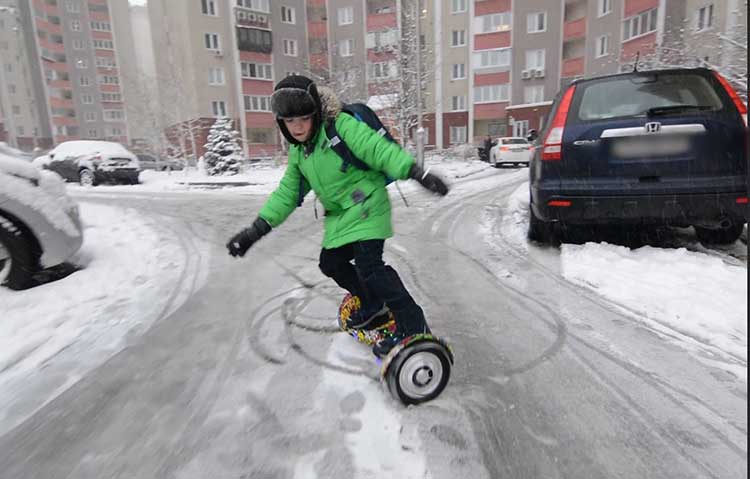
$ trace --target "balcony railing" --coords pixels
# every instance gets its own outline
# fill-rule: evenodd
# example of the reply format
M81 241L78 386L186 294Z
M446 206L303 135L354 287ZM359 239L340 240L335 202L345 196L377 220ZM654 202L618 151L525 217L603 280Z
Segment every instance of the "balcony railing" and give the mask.
M580 38L584 38L586 33L586 17L564 23L564 40L566 41Z
M563 78L567 77L580 76L584 74L584 57L579 57L563 60L561 76Z

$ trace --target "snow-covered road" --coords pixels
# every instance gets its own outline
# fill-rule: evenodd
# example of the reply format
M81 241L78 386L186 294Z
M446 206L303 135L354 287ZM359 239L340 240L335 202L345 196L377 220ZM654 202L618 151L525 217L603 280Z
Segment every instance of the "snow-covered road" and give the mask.
M184 192L164 178L135 187L70 188L79 200L87 227L85 244L77 261L85 268L60 281L20 293L0 291L4 319L0 333L0 469L7 478L46 477L272 477L369 478L386 474L402 478L505 477L746 477L747 427L747 271L745 245L706 251L686 233L671 239L670 248L646 247L633 250L604 243L542 247L525 242L524 187L526 171L486 169L484 163L439 164L455 186L448 198L437 200L408 183L401 185L411 207L407 209L394 192L396 237L386 243L386 255L427 313L433 330L451 340L458 360L450 385L439 399L414 409L397 405L373 379L371 353L332 328L332 315L342 294L316 270L321 232L311 201L240 261L227 257L222 247L228 235L249 222L262 201L249 186L240 191ZM267 171L255 186L265 192L275 176Z

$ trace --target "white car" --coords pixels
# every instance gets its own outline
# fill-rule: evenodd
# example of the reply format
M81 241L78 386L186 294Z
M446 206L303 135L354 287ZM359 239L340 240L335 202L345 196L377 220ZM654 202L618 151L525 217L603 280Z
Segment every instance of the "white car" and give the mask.
M27 161L0 153L0 284L13 289L23 289L33 284L33 275L40 270L58 265L66 261L77 252L83 242L83 231L76 203L66 193L65 184L58 175L49 171L40 171Z
M500 137L490 151L490 164L494 167L499 167L505 164L519 165L524 163L527 167L533 155L533 146L529 143L527 139L520 137Z

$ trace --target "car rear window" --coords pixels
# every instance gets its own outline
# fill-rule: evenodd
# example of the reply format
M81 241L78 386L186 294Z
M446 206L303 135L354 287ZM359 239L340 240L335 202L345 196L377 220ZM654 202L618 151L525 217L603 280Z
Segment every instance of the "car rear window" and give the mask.
M504 144L521 144L525 145L529 143L526 140L522 139L510 138L512 139L503 139L502 142Z
M671 74L647 74L615 78L583 85L577 112L577 120L586 121L625 117L646 116L649 109L682 105L695 106L707 111L717 111L722 109L723 105L712 84L702 75L689 73Z

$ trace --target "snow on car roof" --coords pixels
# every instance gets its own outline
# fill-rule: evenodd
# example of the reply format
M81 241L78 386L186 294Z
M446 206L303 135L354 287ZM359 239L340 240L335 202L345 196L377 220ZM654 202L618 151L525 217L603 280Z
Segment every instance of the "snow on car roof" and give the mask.
M120 154L131 153L125 147L118 143L105 141L83 140L76 140L61 143L48 153L57 157L62 156L77 156L95 153L109 153Z
M12 156L0 152L0 172L12 175L35 180L39 180L39 171L30 163L22 159Z

